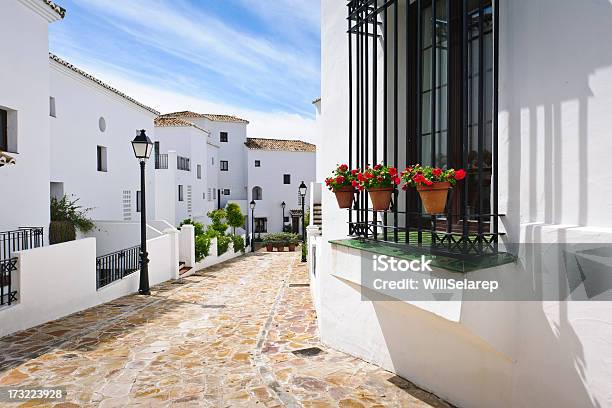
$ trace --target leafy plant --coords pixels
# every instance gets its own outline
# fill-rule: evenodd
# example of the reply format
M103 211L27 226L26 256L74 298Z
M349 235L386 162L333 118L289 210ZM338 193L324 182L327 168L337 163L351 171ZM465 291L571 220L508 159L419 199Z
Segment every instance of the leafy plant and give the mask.
M60 199L53 197L51 198L50 207L50 211L51 221L62 221L70 223L77 229L84 233L88 232L94 229L95 225L91 219L87 217L87 213L93 209L91 208L85 208L79 205L78 204L79 199L70 200L66 194Z
M239 235L233 235L231 236L233 243L234 252L244 252L245 248L245 242L243 237Z
M194 234L196 237L204 234L205 232L203 224L195 221L191 219L186 219L181 222L180 227L184 225L193 225L194 227Z
M396 168L380 164L377 164L373 167L367 166L363 172L356 173L356 176L358 184L357 188L360 190L366 190L374 188L388 188L401 183L401 179Z
M204 258L209 255L209 253L211 242L211 238L207 236L202 234L195 237L195 249L196 261L199 262Z
M66 242L72 241L76 239L76 233L75 226L71 222L67 221L51 221L49 229L49 242L51 245Z
M263 242L267 244L278 244L276 243L283 244L296 243L300 242L300 238L297 234L282 232L280 233L270 233L263 236Z
M283 232L289 232L289 234L292 230L292 228L290 224L284 224L283 227Z
M237 233L236 232L236 228L242 227L245 222L244 214L243 214L239 205L235 203L229 203L226 207L225 211L226 213L226 220L229 225L233 228L233 234Z
M415 187L422 185L430 186L437 182L449 182L452 186L458 181L464 179L467 173L462 169L457 170L453 169L447 169L445 170L437 167L417 165L407 167L402 173L401 177L405 184L402 188L405 190L408 186Z
M212 222L208 228L216 231L219 235L223 236L228 228L228 224L224 222L227 215L225 209L219 209L208 212L208 216Z
M306 257L308 253L307 245L302 244L301 247L301 252L303 257Z
M220 256L226 252L228 252L227 251L229 247L229 243L233 241L231 236L219 235L221 236L217 236L217 255Z
M325 183L329 190L335 192L344 187L357 187L356 182L356 174L360 171L354 170L349 171L347 164L343 164L337 166L332 172L331 176L325 179Z

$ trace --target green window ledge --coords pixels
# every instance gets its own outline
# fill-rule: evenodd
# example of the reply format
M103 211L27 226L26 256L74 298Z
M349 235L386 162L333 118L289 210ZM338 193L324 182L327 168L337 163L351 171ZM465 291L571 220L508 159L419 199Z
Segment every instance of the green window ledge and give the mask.
M400 245L385 242L356 239L345 239L341 240L333 240L329 241L331 244L359 250L381 255L391 256L399 259L412 260L416 260L420 259L421 255L426 255L428 259L432 259L431 266L441 268L454 272L464 273L476 270L489 268L515 262L516 257L510 253L502 252L497 254L477 255L471 256L466 259L461 259L435 254L430 254L427 247L420 248Z

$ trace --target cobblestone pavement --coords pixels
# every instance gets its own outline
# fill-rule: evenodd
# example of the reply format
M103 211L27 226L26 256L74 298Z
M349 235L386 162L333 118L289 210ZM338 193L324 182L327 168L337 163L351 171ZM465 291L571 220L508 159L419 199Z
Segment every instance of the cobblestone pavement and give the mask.
M185 279L156 286L149 297L133 295L0 339L0 386L66 386L68 395L66 402L53 404L45 403L9 404L0 402L0 406L113 407L133 406L216 407L450 407L446 403L397 376L350 356L324 347L318 342L315 313L309 293L307 271L295 253L276 253L258 252L207 269ZM316 355L295 355L292 351L319 346L323 351Z

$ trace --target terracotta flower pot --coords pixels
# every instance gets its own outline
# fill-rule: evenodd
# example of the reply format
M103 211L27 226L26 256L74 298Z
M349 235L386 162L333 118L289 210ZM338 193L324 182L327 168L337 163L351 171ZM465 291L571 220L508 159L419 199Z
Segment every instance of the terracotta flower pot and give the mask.
M284 245L282 244L277 244L276 247L278 252L284 252Z
M420 185L416 187L419 193L425 212L429 214L439 214L444 212L445 210L448 192L451 187L450 182L437 182L430 186L424 186Z
M296 245L294 244L290 244L289 243L288 248L290 252L294 252L296 248Z
M271 244L266 244L266 248L267 252L273 252L273 245Z
M384 211L388 210L390 205L393 191L393 187L377 187L368 189L368 191L372 204L373 210L378 211Z
M355 191L354 187L350 186L345 186L340 188L334 192L340 209L346 209L352 207L353 199Z

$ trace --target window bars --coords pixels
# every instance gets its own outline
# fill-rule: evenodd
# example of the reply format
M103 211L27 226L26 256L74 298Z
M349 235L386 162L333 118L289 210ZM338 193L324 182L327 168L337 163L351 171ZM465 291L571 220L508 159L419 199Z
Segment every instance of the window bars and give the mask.
M349 235L366 239L406 245L427 251L457 256L466 256L496 253L498 249L498 174L497 120L498 104L498 0L350 0L348 4L349 107L348 164L350 168L362 168L379 163L397 167L400 172L407 166L416 163L441 167L464 168L468 176L456 185L449 195L446 214L428 215L423 213L417 192L412 188L394 191L391 209L382 213L369 209L367 192L357 192L353 208L349 212Z

